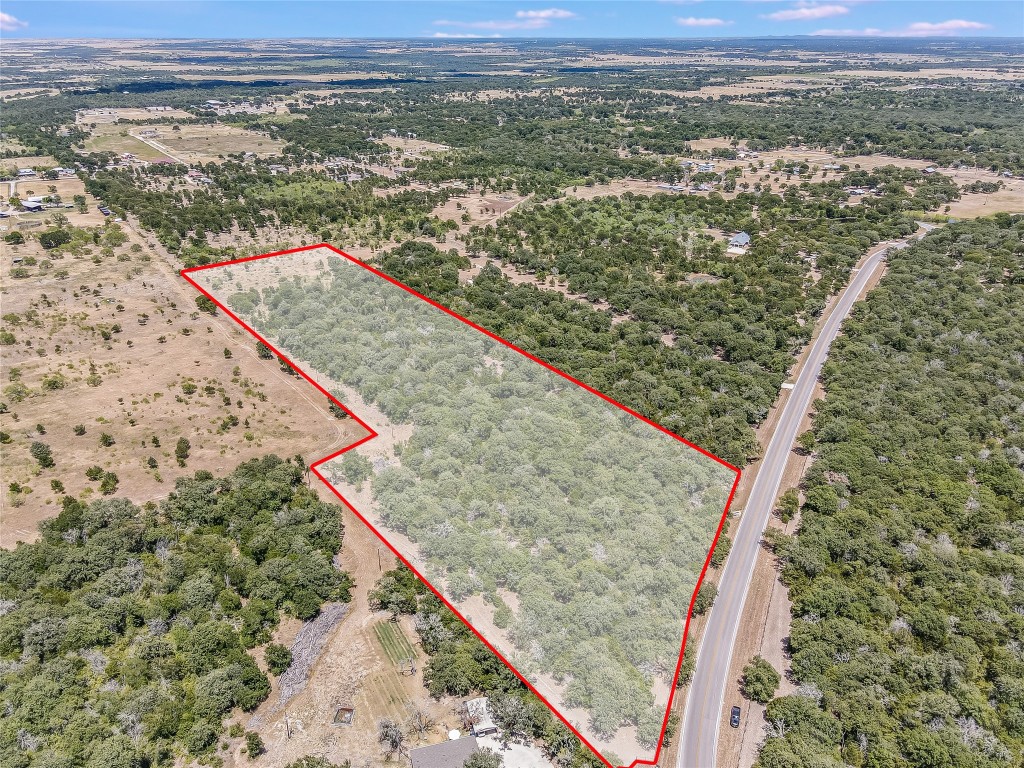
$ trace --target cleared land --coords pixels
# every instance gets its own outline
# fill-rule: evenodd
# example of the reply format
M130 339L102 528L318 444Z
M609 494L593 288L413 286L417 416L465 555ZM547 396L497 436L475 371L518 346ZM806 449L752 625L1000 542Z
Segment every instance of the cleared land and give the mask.
M140 503L167 495L177 477L201 468L224 473L242 461L274 452L284 455L320 453L347 442L360 430L352 421L339 421L327 413L327 402L270 362L258 360L251 339L222 318L197 313L193 294L132 229L104 223L91 196L86 214L64 208L72 226L100 232L101 244L82 245L73 252L46 252L34 238L19 246L0 241L3 315L2 330L13 334L15 342L0 348L4 411L0 416L0 428L12 441L3 447L3 488L15 481L32 492L0 496L0 547L36 539L38 522L59 513L62 493L98 495L98 483L85 477L92 465L119 476L118 494ZM28 453L32 442L52 444L57 467L41 470ZM173 453L179 436L188 439L192 449L184 467L179 466ZM42 212L3 221L13 228L23 221L45 225L52 214ZM70 193L83 191L79 180L53 182ZM58 478L66 490L57 493L49 485ZM99 445L104 432L114 440L108 447ZM307 413L308 419L294 420L291 412ZM26 192L32 182L20 182L19 193ZM80 423L86 431L77 436L72 428Z
M152 161L169 159L167 154L146 143L131 133L138 128L112 123L99 123L91 132L85 143L85 152L110 152L118 154L130 153L142 160Z

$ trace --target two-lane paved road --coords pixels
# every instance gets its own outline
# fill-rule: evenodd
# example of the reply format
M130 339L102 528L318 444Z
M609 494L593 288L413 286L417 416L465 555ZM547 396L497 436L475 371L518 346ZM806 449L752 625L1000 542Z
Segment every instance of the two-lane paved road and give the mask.
M905 242L881 244L867 257L842 293L814 341L782 412L757 473L748 502L741 516L698 653L694 675L688 693L681 732L678 768L711 768L715 767L719 728L727 725L728 713L723 707L734 646L763 533L768 522L801 421L810 406L815 385L831 344L856 301L883 262L888 248L904 246Z

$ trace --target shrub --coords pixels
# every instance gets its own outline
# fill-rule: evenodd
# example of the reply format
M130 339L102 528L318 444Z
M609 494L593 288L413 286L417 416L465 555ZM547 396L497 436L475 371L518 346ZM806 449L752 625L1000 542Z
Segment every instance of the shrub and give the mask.
M52 468L55 464L52 456L52 452L49 446L40 442L32 442L30 449L30 453L37 462L41 468Z
M196 298L195 302L199 310L212 315L216 315L217 311L217 305L212 300L205 296L200 296Z
M750 663L744 667L741 687L744 697L766 705L774 696L779 686L781 679L779 674L772 665L760 656L755 656Z
M188 439L184 437L180 437L176 443L175 452L175 456L178 462L179 466L185 466L185 460L189 457L190 453L191 445Z
M42 380L42 388L51 391L59 390L65 388L67 382L65 377L59 373L55 373L44 377Z
M712 606L717 594L717 588L715 584L705 581L701 586L698 592L697 597L694 603L693 614L697 616L704 615Z
M119 479L115 473L111 472L105 472L102 476L100 486L100 490L103 495L111 495L117 491Z
M286 671L292 662L292 654L290 650L281 644L271 643L266 647L264 656L269 670L275 675L279 675Z
M260 736L255 732L250 731L245 733L246 752L251 760L265 752L265 746Z

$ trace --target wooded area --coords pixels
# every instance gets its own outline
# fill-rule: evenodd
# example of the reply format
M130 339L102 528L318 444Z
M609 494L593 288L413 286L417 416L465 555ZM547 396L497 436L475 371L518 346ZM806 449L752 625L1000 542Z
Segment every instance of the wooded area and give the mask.
M1017 764L1024 746L1024 661L1019 640L1024 627L1024 321L1024 221L1019 217L1001 217L950 225L891 257L888 274L848 321L823 373L827 396L815 415L816 458L805 484L800 529L792 539L776 535L772 541L786 562L784 577L793 600L792 673L800 691L768 704L770 734L758 763L764 768L836 765L931 768L991 767Z
M0 763L16 768L31 766L105 768L172 765L184 755L197 759L215 750L225 716L235 707L251 712L269 695L271 685L250 652L266 643L283 615L312 619L326 601L348 602L351 583L331 562L341 545L342 529L338 506L321 503L304 483L304 468L273 456L243 464L223 478L202 470L179 482L167 500L139 508L122 499L103 499L86 504L65 495L60 515L42 524L42 540L0 552L0 696L5 712L0 722Z
M412 435L383 457L371 442L367 447L376 465L371 482L375 509L363 512L417 547L406 556L424 559L429 579L456 605L477 594L493 607L493 621L509 635L489 635L527 678L554 678L564 705L588 711L591 731L610 739L624 726L637 727L639 743L650 750L657 744L666 701L657 702L651 687L671 685L680 649L685 615L736 475L732 470L361 267L324 249L276 256L244 264L201 270L191 274L294 361L381 409L391 424L411 424ZM319 470L345 494L351 468L343 456ZM315 277L290 277L326 261L326 270Z

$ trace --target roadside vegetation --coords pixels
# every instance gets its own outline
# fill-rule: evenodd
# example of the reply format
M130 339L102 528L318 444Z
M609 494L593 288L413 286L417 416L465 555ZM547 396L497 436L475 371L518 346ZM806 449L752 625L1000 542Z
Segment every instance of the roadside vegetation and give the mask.
M823 373L827 398L818 404L814 430L816 458L805 482L800 530L791 538L775 535L772 541L786 563L783 575L794 604L790 648L797 693L770 701L766 716L769 736L758 759L761 768L806 767L836 764L925 768L1016 765L1024 748L1024 655L1021 650L1024 610L1024 385L1024 219L1003 216L950 225L891 258L887 275L848 321Z

